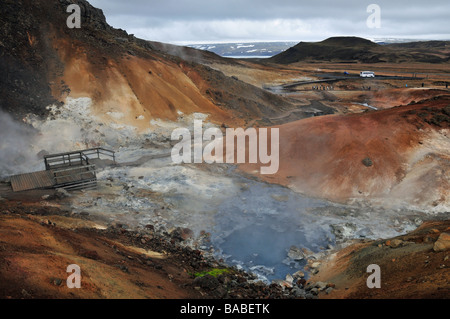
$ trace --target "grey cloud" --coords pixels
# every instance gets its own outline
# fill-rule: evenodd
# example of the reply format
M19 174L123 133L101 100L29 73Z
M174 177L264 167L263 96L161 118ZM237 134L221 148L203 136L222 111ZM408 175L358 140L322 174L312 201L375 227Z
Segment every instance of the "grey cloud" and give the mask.
M381 37L398 36L410 38L432 36L443 38L450 38L450 25L447 21L450 10L450 2L446 0L420 1L371 0L367 1L341 0L313 0L309 1L297 0L268 0L248 1L230 0L226 1L208 0L90 0L93 5L103 9L109 23L116 27L122 28L139 36L152 40L171 42L192 42L238 40L242 39L255 40L320 40L330 35L354 35L370 37ZM368 29L365 23L369 15L366 10L370 3L378 4L382 11L382 29ZM285 21L284 26L289 29L284 31L272 22L276 20Z
M244 1L234 0L222 1L212 0L208 1L202 0L153 0L149 1L141 0L128 1L128 2L109 0L92 0L91 3L98 6L103 7L108 11L125 15L134 15L161 18L191 20L204 19L251 19L284 18L307 18L311 16L315 16L322 11L327 11L331 13L348 14L348 5L340 6L336 6L336 1L324 0L326 1L300 1L296 0L272 1L267 0L253 1ZM360 7L364 10L366 6L362 5ZM349 4L353 1L345 1Z

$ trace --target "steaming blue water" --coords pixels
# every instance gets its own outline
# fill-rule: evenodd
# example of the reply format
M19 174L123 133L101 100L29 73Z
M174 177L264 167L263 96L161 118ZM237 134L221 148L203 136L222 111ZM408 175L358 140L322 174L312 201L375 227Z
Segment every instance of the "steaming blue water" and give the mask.
M79 201L80 211L87 211L131 225L144 225L151 224L168 229L181 226L193 229L198 235L203 229L211 234L211 243L218 258L223 258L229 265L237 265L260 276L264 280L270 281L285 278L287 274L292 274L302 269L307 261L296 262L287 257L290 247L306 248L314 253L320 252L323 248L352 238L391 238L415 229L418 225L415 221L415 217L421 217L414 211L385 209L381 207L339 205L322 200L305 197L282 186L269 184L244 177L235 172L233 167L216 172L198 171L189 167L175 166L166 166L162 163L160 168L139 168L135 171L124 168L115 168L99 174L100 179L112 177L133 188L120 191L120 197L117 193ZM142 198L135 190L148 188L155 192L163 194L164 203L155 203L143 193ZM209 247L200 241L199 244L207 251Z
M238 196L221 204L215 217L215 225L212 235L212 242L219 251L218 255L225 258L228 263L238 265L263 277L269 281L276 279L284 279L288 273L293 274L304 266L306 262L294 262L288 258L288 252L291 246L308 249L317 253L321 248L334 243L334 237L327 225L314 224L314 219L309 211L313 209L326 206L327 202L304 197L280 186L246 180L246 186Z

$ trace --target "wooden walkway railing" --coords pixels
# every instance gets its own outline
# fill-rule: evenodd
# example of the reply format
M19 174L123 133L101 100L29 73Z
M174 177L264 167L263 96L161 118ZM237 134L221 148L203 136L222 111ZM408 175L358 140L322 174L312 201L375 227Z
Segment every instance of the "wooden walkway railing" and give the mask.
M113 159L114 164L116 163L115 152L107 149L101 148L95 148L91 149L83 150L82 152L89 160L93 154L95 156L99 159L101 158L101 155L104 155L109 157Z
M50 155L44 157L46 171L18 175L11 177L11 184L14 192L19 191L48 188L64 188L70 190L92 188L97 186L97 177L96 166L92 162L100 163L102 156L106 156L112 159L112 164L116 164L115 152L102 148L94 148L90 149Z
M65 167L88 165L90 164L89 162L90 156L94 155L96 158L100 159L102 155L112 158L114 164L116 163L115 152L113 151L102 148L93 148L84 150L55 154L45 156L44 159L46 170L57 169Z

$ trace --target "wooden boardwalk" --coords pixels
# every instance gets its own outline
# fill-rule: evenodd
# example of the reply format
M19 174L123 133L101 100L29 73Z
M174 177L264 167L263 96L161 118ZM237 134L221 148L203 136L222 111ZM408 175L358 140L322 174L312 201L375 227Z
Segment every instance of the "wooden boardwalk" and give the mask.
M53 173L50 171L41 171L39 172L30 173L13 176L11 178L11 185L14 192L27 191L27 190L40 189L51 188L55 185L55 181L53 177Z
M64 170L49 170L30 173L13 176L11 178L11 185L14 192L18 192L39 189L75 187L78 184L87 184L96 181L96 173L94 164L89 166L82 166Z
M81 189L97 187L96 164L103 168L112 165L116 165L115 156L115 152L101 148L95 148L86 150L50 155L44 157L46 170L42 171L11 176L10 180L13 191L18 192L39 189L57 188L74 189ZM112 159L101 159L101 155L105 155Z

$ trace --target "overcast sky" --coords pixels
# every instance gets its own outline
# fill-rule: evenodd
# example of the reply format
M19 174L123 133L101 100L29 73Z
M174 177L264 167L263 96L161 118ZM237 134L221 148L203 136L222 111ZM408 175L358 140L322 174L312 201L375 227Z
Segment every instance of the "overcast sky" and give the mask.
M320 41L332 36L359 36L367 38L445 39L450 40L450 0L430 0L424 1L408 0L370 0L366 1L348 0L220 0L88 0L93 6L103 9L109 24L116 28L124 29L129 33L144 39L177 44L213 43L218 42L287 41ZM370 15L367 11L369 4L377 4L381 10L381 28L369 28L367 22Z

